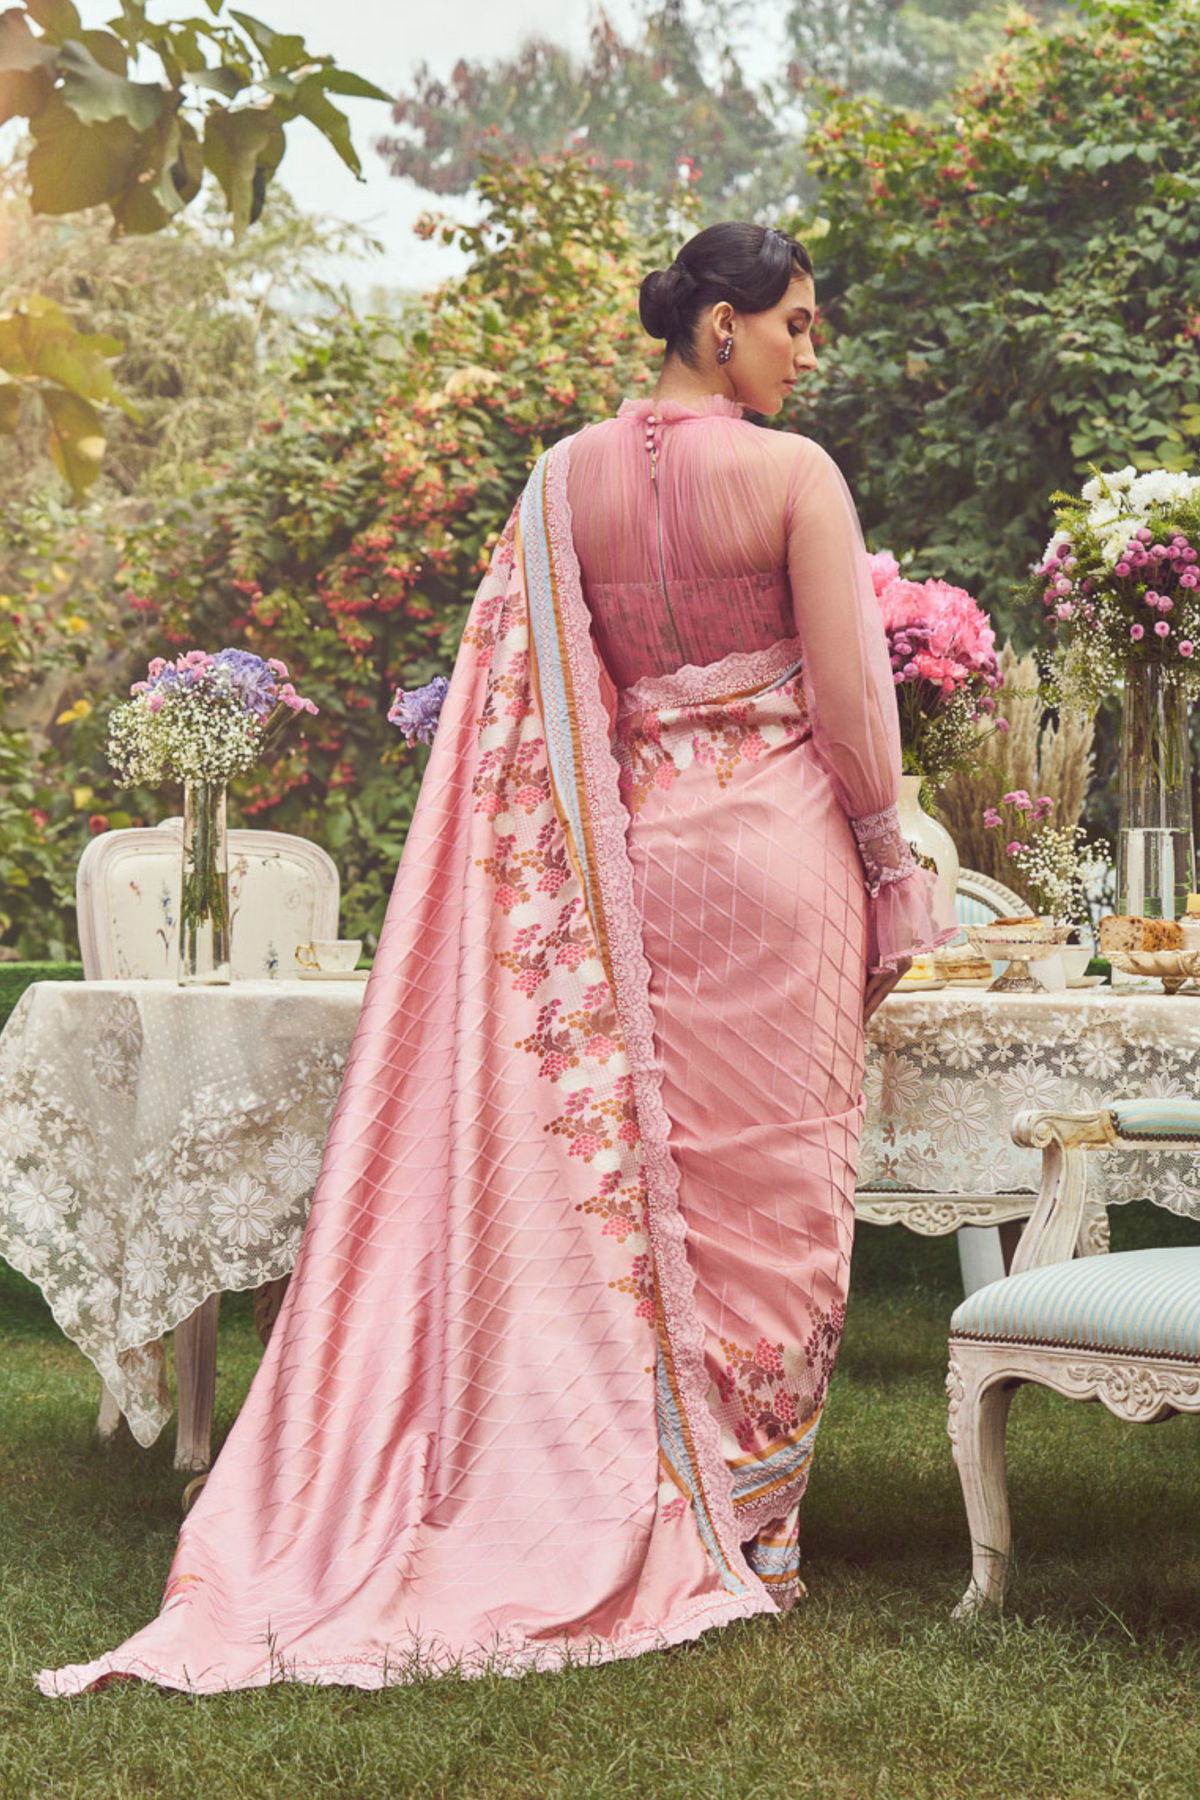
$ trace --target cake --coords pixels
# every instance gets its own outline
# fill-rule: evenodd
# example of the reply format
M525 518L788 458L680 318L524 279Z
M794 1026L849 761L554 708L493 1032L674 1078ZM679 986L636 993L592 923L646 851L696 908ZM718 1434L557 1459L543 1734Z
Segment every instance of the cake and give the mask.
M1111 915L1100 919L1098 928L1101 953L1177 951L1183 948L1183 932L1178 921Z

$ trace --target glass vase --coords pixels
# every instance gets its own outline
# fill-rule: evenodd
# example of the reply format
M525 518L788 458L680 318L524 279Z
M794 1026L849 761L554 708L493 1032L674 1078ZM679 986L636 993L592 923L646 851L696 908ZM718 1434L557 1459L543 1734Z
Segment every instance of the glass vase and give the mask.
M224 782L207 782L185 786L178 978L180 985L226 985L231 979L227 833L226 826L226 788Z
M1187 696L1179 684L1168 680L1162 663L1130 661L1125 668L1119 764L1119 812L1117 858L1117 913L1166 920L1182 916L1195 879Z

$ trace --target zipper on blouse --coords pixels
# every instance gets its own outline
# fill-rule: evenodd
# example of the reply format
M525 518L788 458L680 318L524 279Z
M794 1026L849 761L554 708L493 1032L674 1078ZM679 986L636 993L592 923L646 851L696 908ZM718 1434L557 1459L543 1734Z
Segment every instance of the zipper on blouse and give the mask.
M682 644L670 599L665 569L665 558L661 501L658 480L659 445L657 438L658 420L652 416L647 420L646 437L656 521L656 540L661 589L665 607L678 648L682 654Z

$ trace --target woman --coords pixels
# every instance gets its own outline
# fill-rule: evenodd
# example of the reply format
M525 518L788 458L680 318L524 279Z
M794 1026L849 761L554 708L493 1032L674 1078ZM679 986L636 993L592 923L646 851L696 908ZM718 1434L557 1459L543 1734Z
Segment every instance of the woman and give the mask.
M812 269L803 247L777 231L729 223L701 233L642 287L642 320L667 346L658 392L550 451L537 465L472 609L379 948L292 1285L246 1406L181 1537L160 1616L110 1656L41 1677L44 1691L63 1695L124 1674L200 1694L285 1679L377 1687L425 1672L550 1667L572 1656L605 1660L684 1640L715 1624L788 1605L798 1590L796 1516L844 1314L860 1104L863 1023L912 953L953 929L897 832L898 731L888 658L852 506L832 462L811 442L755 428L742 412L773 413L814 358Z

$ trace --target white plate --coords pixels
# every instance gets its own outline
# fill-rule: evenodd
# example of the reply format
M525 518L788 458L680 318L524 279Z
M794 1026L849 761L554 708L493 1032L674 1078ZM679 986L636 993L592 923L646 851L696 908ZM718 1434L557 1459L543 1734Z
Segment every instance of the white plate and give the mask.
M947 977L947 985L955 988L985 990L990 988L995 977L990 973L987 977L959 978L952 976Z
M338 971L327 971L302 969L295 972L298 980L317 981L366 982L370 970Z
M903 993L919 991L933 991L943 989L947 984L943 978L922 979L914 981L902 978L891 991L895 993Z
M1074 980L1068 980L1065 986L1069 989L1090 988L1106 984L1107 979L1104 975L1096 974L1081 977Z

